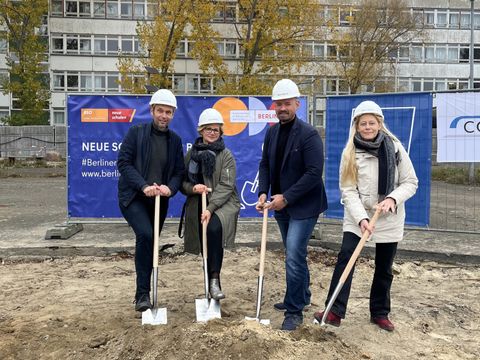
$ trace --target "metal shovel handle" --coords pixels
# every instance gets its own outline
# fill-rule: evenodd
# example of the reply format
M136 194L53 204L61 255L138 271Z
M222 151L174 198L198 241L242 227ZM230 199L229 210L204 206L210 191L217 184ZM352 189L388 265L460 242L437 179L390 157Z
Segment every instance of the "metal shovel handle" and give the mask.
M153 255L153 268L157 268L158 266L159 233L159 229L160 225L159 223L160 213L160 195L156 195L155 198L155 202L154 223L154 234Z
M203 222L202 223L202 242L203 262L204 278L205 296L208 300L209 290L209 286L208 282L209 282L207 265L208 267L208 257L207 253L208 249L207 244L207 224ZM202 195L202 215L205 211L207 206L207 192L203 192Z
M354 251L345 268L341 276L333 294L325 310L323 315L321 325L325 324L325 321L338 295L350 273L359 255L370 235L369 231L365 231L362 236ZM376 210L371 220L369 221L370 225L374 226L381 212L381 208L377 206Z

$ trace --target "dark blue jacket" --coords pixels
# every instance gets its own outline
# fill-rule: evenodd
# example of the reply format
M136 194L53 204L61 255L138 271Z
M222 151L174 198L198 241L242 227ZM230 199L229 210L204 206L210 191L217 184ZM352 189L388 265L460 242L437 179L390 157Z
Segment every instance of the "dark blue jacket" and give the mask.
M120 174L118 185L118 195L119 201L123 206L127 207L138 192L142 192L142 188L146 185L151 185L146 182L149 166L152 160L150 154L150 136L153 123L133 125L129 130L122 143L118 156L117 166ZM168 158L166 166L167 171L163 173L162 184L168 186L173 196L180 188L185 170L184 164L182 143L180 137L174 132L168 129Z
M328 208L325 190L322 178L324 159L322 141L316 129L296 117L288 138L280 172L280 189L288 204L284 209L292 219L302 219L317 216ZM267 130L264 141L262 156L259 168L259 194L264 193L268 195L273 179L278 135L280 124L276 124Z

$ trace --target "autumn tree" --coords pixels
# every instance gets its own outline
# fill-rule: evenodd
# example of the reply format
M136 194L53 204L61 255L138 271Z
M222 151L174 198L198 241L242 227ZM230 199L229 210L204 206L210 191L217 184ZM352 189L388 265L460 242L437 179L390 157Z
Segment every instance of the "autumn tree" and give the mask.
M337 74L347 82L351 93L357 93L363 85L372 85L377 81L392 73L392 55L396 53L401 46L409 43L415 38L421 38L423 29L423 19L417 19L410 11L405 0L362 0L358 6L347 19L349 23L347 27L333 27L333 43L336 47L338 60L335 64ZM383 86L380 91L392 90Z
M6 31L0 33L7 41L9 45L9 49L6 59L7 66L9 71L9 77L2 82L1 87L4 94L11 94L16 100L21 111L6 120L8 124L15 125L40 124L48 124L47 115L44 110L47 106L50 95L46 64L48 45L41 35L43 20L48 11L48 0L40 0L9 1L0 0L0 24Z
M216 2L204 0L164 0L162 1L151 1L157 5L158 13L152 22L139 22L136 30L139 38L140 46L144 53L142 57L136 58L119 56L118 67L121 74L121 86L129 92L138 93L144 93L147 80L142 77L134 79L133 74L145 73L145 66L155 69L157 73L149 75L149 84L162 88L171 88L171 76L174 71L173 65L177 55L177 49L183 39L188 38L189 44L193 45L191 49L186 49L192 57L198 60L200 70L206 74L224 74L224 65L217 51L216 45L212 39L218 37L218 33L214 31L210 25L210 21L216 13Z
M316 0L285 0L280 2L276 0L238 0L238 13L239 21L235 25L235 31L240 49L239 65L235 73L231 73L218 88L218 92L233 94L269 94L271 90L273 79L291 76L302 72L311 58L311 54L302 53L302 42L319 36L320 25L318 19L321 7ZM269 77L272 81L264 81Z

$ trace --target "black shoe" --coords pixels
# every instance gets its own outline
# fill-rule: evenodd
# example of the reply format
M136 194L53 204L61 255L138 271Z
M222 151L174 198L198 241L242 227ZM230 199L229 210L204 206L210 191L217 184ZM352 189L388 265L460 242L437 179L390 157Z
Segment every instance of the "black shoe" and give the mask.
M282 312L284 312L286 311L286 307L284 303L282 301L281 303L277 303L273 306L275 310ZM310 302L309 304L306 304L303 309L304 310L310 307L311 306Z
M135 301L135 311L142 312L143 312L151 308L152 308L152 306L150 300L149 294L140 294Z
M282 325L281 330L288 331L292 331L297 329L303 322L303 315L286 314Z

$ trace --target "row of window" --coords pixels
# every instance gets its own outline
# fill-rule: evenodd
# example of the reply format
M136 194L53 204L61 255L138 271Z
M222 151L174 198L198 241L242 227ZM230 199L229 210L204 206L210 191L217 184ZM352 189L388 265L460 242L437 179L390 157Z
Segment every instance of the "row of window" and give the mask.
M119 73L111 72L65 72L53 72L53 90L58 91L83 92L121 92ZM405 78L401 77L397 79L391 78L380 80L376 83L363 87L361 92L373 92L380 89L389 89L400 92L421 91L432 91L461 90L469 88L469 80L457 78ZM210 77L198 74L176 74L171 77L173 92L180 94L206 94L215 93L217 85L216 80ZM309 79L303 78L292 78L300 84L301 92L330 95L349 94L348 83L344 80L332 77L322 78L314 77ZM473 87L480 88L480 79L476 80ZM137 74L136 78L143 79L145 75Z
M138 38L134 36L88 35L60 34L51 34L51 54L101 55L109 55L116 56L120 53L127 55L137 55L142 52ZM390 53L392 59L396 58L399 62L454 63L468 62L470 54L469 44L413 44L403 46L397 51ZM296 53L301 54L308 59L337 59L349 54L339 52L336 46L327 43L310 41L298 46ZM241 48L235 39L223 39L216 42L218 53L225 58L238 58L242 56ZM184 39L177 46L176 53L178 58L187 57L193 46L193 42ZM480 44L474 48L474 61L480 62Z
M145 0L79 0L73 1L51 0L51 16L79 17L123 19L153 19L158 13L158 6L157 1ZM424 25L428 27L442 28L463 29L470 28L471 18L470 9L455 10L447 9L412 9L412 14L418 19L423 20ZM357 11L351 6L335 6L331 5L322 7L318 16L319 21L323 19L333 26L348 26L355 17ZM221 1L213 20L217 22L233 22L242 21L240 13L237 6L237 1ZM475 12L473 24L475 28L480 28L480 12ZM289 11L285 8L279 7L279 11Z

